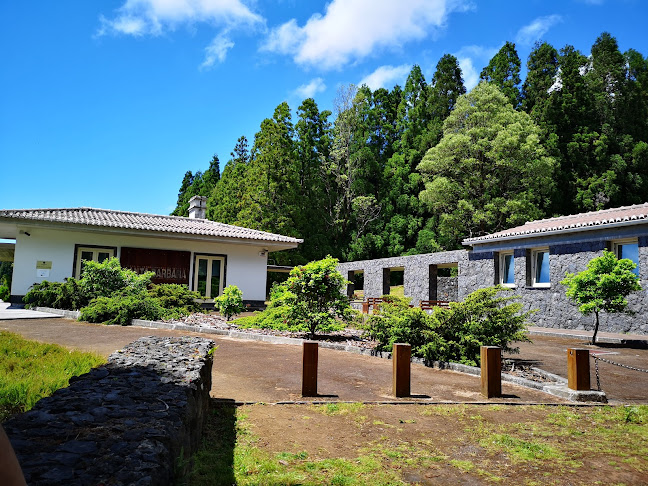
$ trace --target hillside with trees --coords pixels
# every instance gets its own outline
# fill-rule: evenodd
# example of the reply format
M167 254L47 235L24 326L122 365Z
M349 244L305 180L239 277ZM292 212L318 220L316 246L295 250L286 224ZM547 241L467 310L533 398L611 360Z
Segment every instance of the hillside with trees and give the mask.
M614 37L603 32L586 56L568 44L559 50L545 42L536 44L528 58L526 80L520 77L521 62L514 44L508 41L481 72L479 85L467 94L457 58L446 54L439 60L432 78L426 81L420 66L414 65L404 86L391 89L348 86L340 88L332 112L320 109L312 97L303 101L294 115L286 102L279 104L271 118L263 119L251 145L245 137L239 138L221 175L218 157L214 156L207 171L184 174L174 215L187 215L189 199L195 195L208 196L208 219L304 238L301 248L273 255L277 264L302 264L329 254L343 261L420 253L460 248L463 238L479 236L539 218L646 202L648 198L648 60L633 48L622 54Z

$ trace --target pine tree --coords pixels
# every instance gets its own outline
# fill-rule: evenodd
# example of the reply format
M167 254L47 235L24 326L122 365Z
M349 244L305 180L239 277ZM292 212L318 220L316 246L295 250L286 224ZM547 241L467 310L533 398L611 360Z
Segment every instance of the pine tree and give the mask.
M211 220L222 222L228 224L241 225L238 216L242 208L242 203L246 185L248 163L250 158L247 137L241 136L238 140L229 160L224 168L222 176L215 185L208 200L207 207L207 218Z
M519 86L521 81L520 76L521 63L515 47L515 44L507 41L480 74L480 79L492 83L498 87L505 95L514 108L518 107L520 103L520 93Z

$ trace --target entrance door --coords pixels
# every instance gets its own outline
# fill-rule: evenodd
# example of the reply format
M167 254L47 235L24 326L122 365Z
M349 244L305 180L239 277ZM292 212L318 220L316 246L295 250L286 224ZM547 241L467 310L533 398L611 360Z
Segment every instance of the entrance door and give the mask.
M213 299L221 294L223 289L223 275L224 257L202 256L197 255L194 271L194 289L202 296Z

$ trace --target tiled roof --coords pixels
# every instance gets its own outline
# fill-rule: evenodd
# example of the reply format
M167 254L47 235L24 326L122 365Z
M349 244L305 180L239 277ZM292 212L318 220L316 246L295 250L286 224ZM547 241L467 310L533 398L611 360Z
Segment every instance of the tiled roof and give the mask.
M296 244L303 242L303 240L286 236L221 223L203 219L192 219L184 217L158 215L81 207L81 208L24 209L12 210L0 210L0 218L30 221L35 221L72 224L83 226L136 230L200 236L204 236Z
M529 222L521 226L488 235L467 239L462 242L468 245L477 243L514 237L536 236L545 233L553 233L582 231L590 229L601 228L622 224L635 224L641 222L648 223L648 203L643 204L617 208L546 219Z

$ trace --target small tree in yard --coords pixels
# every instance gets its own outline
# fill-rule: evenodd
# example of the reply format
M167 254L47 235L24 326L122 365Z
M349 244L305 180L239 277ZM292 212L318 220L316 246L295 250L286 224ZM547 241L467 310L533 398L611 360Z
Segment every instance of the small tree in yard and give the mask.
M317 331L329 331L342 327L335 319L340 318L345 322L349 322L352 318L352 313L347 296L343 292L344 286L349 283L337 270L338 260L328 256L322 260L310 262L306 265L296 267L290 272L290 276L286 283L289 293L285 299L290 309L289 318L291 325L307 328L312 339Z
M240 314L245 308L243 304L242 292L236 285L230 285L225 288L222 295L215 298L214 301L215 306L228 322L232 316Z
M625 297L632 292L642 290L638 277L632 272L636 266L630 259L619 259L611 252L605 250L602 256L592 259L587 265L587 269L577 274L566 274L566 278L560 283L568 287L566 295L576 303L580 312L584 315L595 314L595 326L591 343L596 345L596 338L599 327L599 312L604 311L610 313L621 312L631 314L627 307L628 303Z

